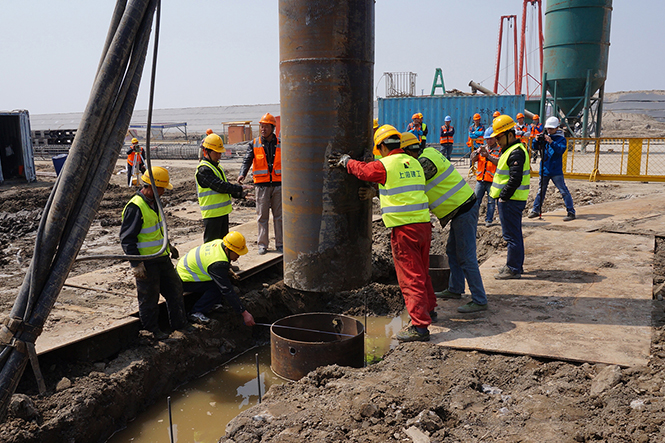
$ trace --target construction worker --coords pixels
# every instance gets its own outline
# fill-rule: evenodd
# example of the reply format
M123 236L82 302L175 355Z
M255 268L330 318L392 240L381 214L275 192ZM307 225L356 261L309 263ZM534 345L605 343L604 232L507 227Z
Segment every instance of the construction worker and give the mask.
M145 260L130 260L131 268L136 280L140 320L144 329L153 333L156 339L163 339L169 336L158 327L158 303L160 293L165 297L170 324L174 330L191 330L187 322L182 295L182 285L169 256L174 259L178 258L178 250L167 244L166 248L159 256ZM132 197L123 210L119 237L123 251L128 255L141 256L153 255L159 252L163 245L164 237L161 218L158 211L148 171L141 176L143 187ZM170 183L168 170L161 167L153 167L152 172L157 193L160 197L166 190L174 189Z
M552 116L547 119L544 127L546 132L534 140L535 150L542 152L541 166L539 172L540 177L539 184L539 188L533 203L533 207L529 213L527 218L535 218L540 216L549 181L553 182L559 191L564 202L568 214L563 219L563 221L570 221L575 219L576 215L571 194L566 185L564 179L562 157L567 148L567 141L562 130L558 128L560 123L557 117Z
M532 119L532 123L529 127L529 131L530 139L533 142L538 136L538 135L542 134L544 129L542 125L539 120L539 115L534 115ZM538 157L538 151L532 149L530 153L531 155L531 162L534 164Z
M420 164L405 153L400 147L401 134L393 126L383 125L374 134L374 145L383 157L379 160L368 163L351 159L348 154L332 153L329 157L330 167L340 167L361 180L378 183L383 223L391 229L391 246L398 282L405 300L406 307L412 322L396 334L398 341L428 341L430 337L428 328L435 312L436 300L429 275L429 253L431 237L431 228L427 197L424 192L425 186L424 172Z
M493 220L496 202L490 195L490 191L499 157L500 149L494 137L492 137L493 128L489 127L485 132L484 137L486 143L472 153L471 160L473 164L477 162L476 173L477 180L474 192L476 197L478 209L484 197L487 194L487 208L485 218L485 227L491 227Z
M204 151L203 143L208 135L213 134L214 131L212 129L208 128L206 131L206 133L201 140L201 142L198 160L200 161L203 159L203 155Z
M197 167L195 176L197 188L197 195L204 225L204 243L217 239L222 239L229 231L229 215L232 210L232 202L231 197L238 198L243 198L243 186L229 183L219 161L225 149L221 137L214 133L207 135L202 144L204 157Z
M412 117L412 122L408 124L406 131L414 134L418 138L419 142L422 141L424 134L424 130L422 126L421 113L415 113Z
M524 119L525 119L524 114L518 113L516 116L515 134L523 145L529 149L529 141L530 129L528 125L526 125Z
M513 279L520 278L523 272L524 254L524 244L522 232L522 214L529 194L530 176L529 156L526 147L521 144L515 133L515 123L509 115L501 115L494 120L492 137L496 138L497 142L501 148L499 160L490 192L490 196L497 200L503 238L507 243L507 262L495 276L495 279Z
M145 155L144 149L140 146L137 138L132 138L131 145L126 152L127 156L127 163L126 168L129 188L133 185L133 180L136 176L136 185L139 186L140 184L138 179L140 174L145 172L146 169L144 161Z
M497 110L497 112L496 110L493 114L493 119L494 119L501 115L501 112Z
M192 308L189 317L190 321L202 324L208 323L210 319L205 315L222 303L222 296L228 301L236 313L241 314L245 325L250 326L256 325L253 316L243 306L229 278L229 274L231 263L248 252L245 238L240 232L231 231L221 239L215 239L191 250L178 261L177 269L184 291L202 294Z
M469 157L473 151L479 148L484 144L484 137L485 128L481 121L481 115L477 112L473 117L473 122L470 126L468 131L469 137L467 143L468 148L469 146ZM470 162L470 166L472 166L472 162Z
M442 229L450 222L450 230L446 247L446 252L450 269L450 275L447 290L435 293L437 297L448 299L460 299L465 287L465 278L473 300L457 308L461 314L487 310L487 299L479 269L476 250L476 237L478 213L474 192L454 166L437 150L429 147L422 150L414 136L406 132L402 137L401 147L409 155L417 159L423 168L426 181L425 189L429 204L429 209L439 219Z
M256 201L258 228L258 254L262 255L266 253L269 245L269 230L268 226L270 210L272 213L274 225L276 252L282 253L283 249L281 166L281 152L279 139L275 134L276 118L267 112L260 120L260 137L254 138L248 147L238 177L238 183L242 183L246 176L251 165L253 172L253 177L256 190Z
M442 153L450 162L452 153L454 140L454 128L451 124L451 116L447 115L444 120L444 124L441 128L440 138L441 150Z

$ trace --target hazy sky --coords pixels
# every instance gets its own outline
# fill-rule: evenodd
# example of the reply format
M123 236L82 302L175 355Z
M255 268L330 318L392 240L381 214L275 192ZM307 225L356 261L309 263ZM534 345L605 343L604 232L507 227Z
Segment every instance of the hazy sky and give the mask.
M279 59L278 0L163 0L155 102L155 108L174 108L279 102ZM0 0L0 110L27 109L34 114L84 111L115 3L111 0ZM468 84L471 79L493 89L500 16L521 14L522 0L376 0L376 57L374 69L375 90L381 98L385 93L384 72L414 72L418 74L417 92L430 92L436 68L442 68L446 87L470 92ZM665 14L665 0L613 0L607 92L631 90L664 89L665 58L662 53L663 38L660 25ZM147 62L136 109L146 109L150 62ZM531 27L535 36L535 21L529 20L526 25ZM501 81L512 81L502 73Z

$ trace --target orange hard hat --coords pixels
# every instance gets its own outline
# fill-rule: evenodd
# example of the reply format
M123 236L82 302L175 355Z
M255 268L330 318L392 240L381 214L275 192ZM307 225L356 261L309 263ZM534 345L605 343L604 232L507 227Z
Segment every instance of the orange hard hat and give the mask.
M209 129L206 130L206 134L209 135L213 133L213 130L209 128Z
M539 114L538 116L537 114L533 116L532 120L539 120Z
M267 113L260 119L259 123L270 124L274 126L276 126L276 121L275 117L270 114L271 113Z
M518 113L516 116L517 119L524 118L524 115L522 113Z
M415 119L420 118L419 115L419 113L416 113L412 115L412 120Z
M474 113L473 120L479 120L481 119L481 115L479 113L476 113L475 115Z
M493 118L495 118L499 116L500 115L502 114L498 111L495 111L493 114Z

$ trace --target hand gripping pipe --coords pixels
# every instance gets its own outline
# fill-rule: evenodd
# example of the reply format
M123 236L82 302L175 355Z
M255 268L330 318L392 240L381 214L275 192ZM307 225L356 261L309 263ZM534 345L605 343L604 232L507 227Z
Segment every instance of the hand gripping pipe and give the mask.
M17 386L28 360L27 348L31 347L40 334L45 321L54 304L95 216L118 158L134 107L148 46L151 26L158 0L118 0L114 12L105 46L88 103L67 160L47 202L37 234L33 258L10 315L0 330L0 418L4 419L9 401Z

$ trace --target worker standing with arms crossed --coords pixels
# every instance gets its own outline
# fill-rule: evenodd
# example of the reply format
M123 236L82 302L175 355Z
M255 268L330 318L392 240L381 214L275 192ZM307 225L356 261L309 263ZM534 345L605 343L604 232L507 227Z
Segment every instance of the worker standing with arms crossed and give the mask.
M192 308L189 319L194 322L204 324L210 321L206 314L222 301L222 296L229 302L236 313L241 314L244 323L248 326L256 325L253 316L243 306L229 278L229 272L231 263L247 253L246 241L243 235L236 231L231 231L222 239L216 239L191 250L178 261L177 269L184 291L202 294Z
M170 324L174 330L190 331L191 327L187 322L184 305L182 284L174 268L169 253L174 260L178 258L178 250L168 245L160 256L142 261L129 261L136 281L140 320L144 329L153 333L156 339L164 339L169 336L160 330L158 323L158 303L160 293L165 297ZM146 171L141 178L144 186L129 201L123 211L120 232L120 239L123 250L127 255L153 255L161 249L164 237L161 218L159 214L149 175ZM152 172L159 197L167 190L174 189L170 183L168 171L161 167L153 167Z
M405 300L406 308L411 318L411 323L396 334L396 339L402 342L415 341L428 341L430 337L428 328L432 321L430 311L434 311L436 303L429 274L429 253L431 238L431 228L427 197L424 192L425 186L424 172L418 161L406 154L400 147L401 134L391 125L383 125L374 134L374 145L383 157L379 160L368 163L351 159L348 154L332 153L329 157L329 167L340 167L361 180L378 183L383 223L391 229L391 247L399 285Z
M271 210L273 215L276 252L283 253L283 247L281 165L281 150L279 140L275 134L276 118L267 112L260 120L260 137L253 139L247 149L237 181L242 184L251 166L253 171L253 177L256 190L256 200L258 231L258 254L262 255L266 253L269 245L269 215Z
M478 163L476 170L476 176L477 180L474 192L476 197L476 203L479 209L485 195L487 195L487 206L485 220L485 226L488 227L492 226L496 202L490 195L490 191L499 157L499 153L500 149L495 138L491 136L494 128L490 127L485 132L484 137L486 144L475 150L472 154L471 159L472 163Z
M457 309L461 314L487 310L487 299L478 265L476 249L476 237L478 213L474 192L457 170L438 150L429 147L421 150L416 138L406 132L402 137L402 149L409 155L418 160L424 171L426 182L425 192L428 199L430 211L439 219L442 229L450 222L451 225L446 248L450 270L448 288L436 294L438 298L460 299L465 287L465 278L473 300Z
M492 136L496 139L501 149L499 160L490 192L490 196L497 201L503 237L507 244L507 262L495 276L495 279L519 279L523 273L524 253L524 244L522 230L522 213L525 208L529 193L530 175L529 156L526 148L518 140L514 129L515 123L509 115L501 115L494 120Z
M242 198L244 186L229 183L219 161L225 149L221 137L216 134L212 133L207 135L202 144L204 154L203 158L197 167L195 176L198 200L204 224L204 243L217 239L222 239L229 231L229 215L232 211L232 202L231 197Z
M451 124L451 116L447 115L444 120L444 124L441 128L440 138L441 150L442 153L450 162L452 153L454 140L454 135L455 131L453 126Z

